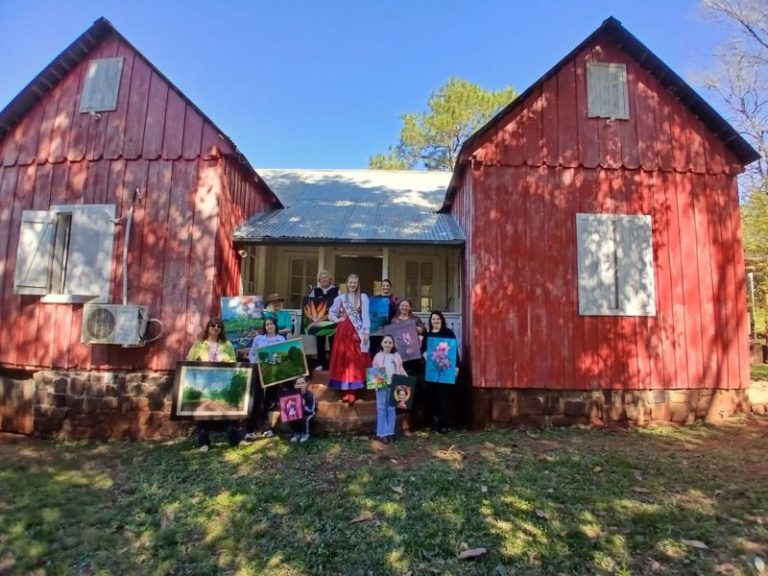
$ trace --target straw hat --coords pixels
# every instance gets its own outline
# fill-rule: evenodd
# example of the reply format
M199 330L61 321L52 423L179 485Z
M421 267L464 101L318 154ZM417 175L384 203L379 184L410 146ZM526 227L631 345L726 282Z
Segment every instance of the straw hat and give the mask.
M265 301L265 305L269 305L270 303L279 301L283 303L285 299L281 297L278 293L273 293L269 295Z

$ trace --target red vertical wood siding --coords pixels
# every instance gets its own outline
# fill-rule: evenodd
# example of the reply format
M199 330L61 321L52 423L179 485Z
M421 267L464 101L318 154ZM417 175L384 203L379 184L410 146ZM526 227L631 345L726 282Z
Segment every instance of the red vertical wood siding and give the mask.
M239 293L239 258L231 245L232 230L252 214L268 208L268 192L247 169L234 167L234 180L225 167L238 151L129 44L112 34L34 106L0 143L0 361L0 365L11 367L77 369L173 369L198 334L207 317L218 312L219 296ZM82 204L86 203L114 203L122 223L116 229L111 284L111 302L121 303L124 274L128 279L128 303L149 306L150 315L164 323L166 334L158 341L137 349L80 344L83 305L40 303L40 298L12 293L21 213L28 209L48 210L52 204ZM118 56L125 57L116 111L94 115L78 113L84 73L91 58ZM127 268L122 268L126 223L136 187L143 195L134 208ZM219 151L211 154L213 144Z
M452 211L467 235L464 315L467 319L465 346L471 346L472 385L479 387L577 389L639 389L740 388L748 386L747 325L744 291L745 281L736 185L739 162L671 93L618 47L597 41L563 65L476 143L452 203ZM651 214L657 311L656 317L592 317L579 315L575 218L578 212ZM587 118L586 65L589 60L625 63L628 75L630 120L613 122Z

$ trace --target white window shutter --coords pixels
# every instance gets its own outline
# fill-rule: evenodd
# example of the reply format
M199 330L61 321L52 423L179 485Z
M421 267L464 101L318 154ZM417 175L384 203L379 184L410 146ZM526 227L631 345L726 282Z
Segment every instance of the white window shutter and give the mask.
M116 205L80 205L78 206L62 206L57 209L71 212L72 218L66 269L64 293L69 295L94 297L99 301L109 301L113 253Z
M80 103L80 112L93 112L112 111L116 109L119 91L123 61L122 57L98 59L89 62Z
M50 273L54 251L54 243L56 228L56 214L46 211L34 211L24 210L22 216L14 280L14 293L44 295L49 291Z
M618 258L619 266L619 290L624 314L634 316L656 316L652 242L652 224L651 217L646 215L624 216L619 220L620 226L620 242Z
M617 277L615 231L610 216L591 214L577 214L577 245L578 267L579 313L583 315L600 315L615 314L618 307L617 296Z
M595 117L617 119L629 119L629 113L626 64L621 63L609 63L587 62L587 85L588 117Z

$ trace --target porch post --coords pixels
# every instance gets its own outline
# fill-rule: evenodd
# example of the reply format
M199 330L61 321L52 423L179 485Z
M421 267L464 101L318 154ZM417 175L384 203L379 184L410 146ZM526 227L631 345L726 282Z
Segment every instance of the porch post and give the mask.
M323 246L319 246L318 249L318 271L325 269L326 269L325 264L325 249Z
M389 247L383 247L382 252L383 256L382 261L382 272L381 279L389 278Z
M255 293L264 295L266 271L267 250L267 246L261 244L258 248L258 270L256 284L257 289Z

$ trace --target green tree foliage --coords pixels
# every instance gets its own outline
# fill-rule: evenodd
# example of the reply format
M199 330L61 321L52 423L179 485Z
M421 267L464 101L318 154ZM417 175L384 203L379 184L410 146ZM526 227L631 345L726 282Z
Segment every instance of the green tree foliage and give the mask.
M303 365L304 361L304 356L301 349L295 347L289 349L288 354L288 360L297 365Z
M204 392L196 388L187 387L183 389L182 403L188 404L189 403L195 403L200 401Z
M244 372L239 370L233 374L229 385L223 392L223 396L224 400L233 406L239 406L244 396L247 382L246 376Z
M450 79L428 99L428 112L408 113L401 117L403 123L398 146L389 147L387 154L377 154L369 157L369 168L386 170L424 168L430 170L453 170L459 150L464 141L487 122L491 117L515 98L516 92L511 86L497 91L486 90L477 85L456 77Z

